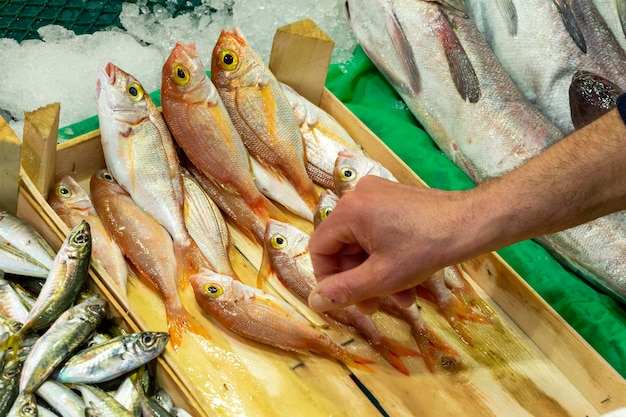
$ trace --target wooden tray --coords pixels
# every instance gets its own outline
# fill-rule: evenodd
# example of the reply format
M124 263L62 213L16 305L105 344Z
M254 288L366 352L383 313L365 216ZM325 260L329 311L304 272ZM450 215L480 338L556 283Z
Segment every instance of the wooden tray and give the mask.
M470 325L475 342L473 348L463 344L429 302L421 303L424 317L452 345L463 354L464 366L460 371L429 373L421 358L402 358L412 375L402 375L380 359L371 373L353 369L318 355L296 355L242 339L216 325L202 314L190 293L183 294L185 304L205 325L214 338L208 342L191 335L187 336L177 353L168 348L159 362L159 376L165 386L171 388L177 401L197 416L416 416L596 416L626 405L626 381L601 357L495 253L489 253L462 264L468 279L499 315L500 321L493 325ZM370 156L384 164L403 184L426 185L362 123L319 82L311 86L311 66L280 65L297 62L289 51L302 51L302 45L309 45L309 62L316 63L315 79L320 80L319 71L329 66L329 40L311 28L311 21L304 21L280 29L275 40L270 66L279 79L286 80L298 91L306 92L307 96L336 118L363 147ZM84 185L104 163L98 130L51 148L46 133L26 139L26 128L22 153L35 148L40 154L43 168L22 166L19 177L18 215L31 223L58 248L67 228L44 200L51 180L70 173ZM165 326L162 302L150 288L134 277L129 277L128 298L118 292L98 263L94 260L91 271L93 284L111 301L116 311L131 328L163 330ZM247 283L254 285L262 250L231 226L238 253L234 261L235 270ZM393 337L412 344L406 325L377 312L375 319ZM333 334L338 340L355 338L348 348L358 351L369 348L365 342L351 333L338 329ZM304 305L289 297L277 282L269 282L276 293L284 295L313 320L323 320ZM0 146L15 147L14 141L3 140ZM0 184L0 191L10 189L10 184Z

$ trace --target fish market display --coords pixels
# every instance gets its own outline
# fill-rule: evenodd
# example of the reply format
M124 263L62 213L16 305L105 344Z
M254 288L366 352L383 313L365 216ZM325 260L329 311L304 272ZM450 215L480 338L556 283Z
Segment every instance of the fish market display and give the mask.
M623 94L624 90L609 80L596 74L586 71L579 70L573 75L569 90L569 98L572 121L576 129L582 128L598 118L612 109L616 107L616 101L618 96Z
M238 204L247 204L264 222L271 217L282 217L279 210L257 190L252 175L248 153L240 136L233 124L218 92L206 73L194 44L188 45L178 43L163 66L161 95L164 116L175 140L183 150L185 155L196 168L232 199L243 199ZM238 217L239 225L246 230L252 230L254 225L243 223L244 218Z
M207 331L187 312L180 299L177 286L178 276L174 243L164 227L153 217L138 206L130 196L115 180L108 170L100 170L92 176L90 186L92 201L106 228L116 241L126 256L144 278L149 280L162 298L165 305L170 342L174 349L179 349L185 329L209 338Z
M520 165L560 139L563 134L530 105L508 77L472 20L457 11L452 11L440 2L399 0L389 2L372 0L347 0L350 24L365 51L402 97L412 112L447 156L476 182L499 176ZM593 284L620 300L626 300L626 223L623 213L616 213L568 230L535 239L562 262ZM586 37L588 52L613 53L609 43L606 49L596 44L596 36ZM535 45L513 48L507 43L509 51L538 51ZM541 6L534 9L539 21L553 14L554 10L540 14ZM523 3L524 10L532 8L531 2L514 2L519 14ZM568 119L569 107L567 92L571 78L570 72L565 91ZM540 72L541 80L550 80L545 72ZM489 21L503 20L499 14ZM414 25L416 18L425 24ZM546 62L557 61L551 55ZM561 38L571 38L569 32ZM623 53L615 51L617 58ZM502 2L490 2L494 6Z
M99 261L107 272L113 279L116 285L125 293L128 273L127 265L121 250L106 230L94 207L86 190L75 180L70 176L65 176L55 185L54 192L49 197L48 201L51 206L68 227L75 227L82 219L89 223L92 236L92 256Z
M282 88L293 109L296 120L303 136L306 150L307 162L306 168L310 178L316 183L327 189L334 187L332 176L335 160L339 151L348 151L354 154L365 154L361 148L341 125L326 112L299 94L289 85L281 83Z
M236 27L233 32L222 30L213 50L211 65L211 78L227 109L234 125L251 155L260 163L279 174L292 183L312 213L317 202L318 194L306 170L307 160L303 138L291 106L278 81L244 37Z
M0 270L21 275L25 275L45 278L52 266L55 252L40 234L24 221L4 210L0 210Z
M209 265L206 261L185 227L183 215L183 187L181 169L172 138L163 118L139 81L110 62L106 67L99 69L95 95L96 99L102 146L107 166L116 181L131 195L133 200L144 210L152 215L169 233L173 239L180 280L184 281L187 276L195 272L199 267Z
M610 80L622 88L626 88L626 54L591 0L564 0L508 0L514 9L517 22L517 32L513 35L505 29L507 22L501 16L502 2L487 0L468 0L468 11L507 72L521 91L565 134L571 133L575 128L570 117L568 91L571 79L576 71L581 70L592 72ZM612 12L617 20L617 9ZM615 2L605 1L607 8L611 2Z
M190 278L193 286L197 302L209 314L230 330L247 338L287 350L306 353L310 351L329 356L347 364L364 369L368 369L366 364L372 362L351 353L336 343L326 334L316 329L289 304L277 297L223 275L217 274L209 270L204 270Z

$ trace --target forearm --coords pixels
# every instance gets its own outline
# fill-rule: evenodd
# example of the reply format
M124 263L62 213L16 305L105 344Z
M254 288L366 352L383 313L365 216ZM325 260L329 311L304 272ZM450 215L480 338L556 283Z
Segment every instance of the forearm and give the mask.
M613 212L626 209L626 126L616 109L593 123L567 137L521 167L497 179L489 181L468 192L468 221L473 221L476 233L480 233L480 248L483 252L497 249L508 244L565 229Z

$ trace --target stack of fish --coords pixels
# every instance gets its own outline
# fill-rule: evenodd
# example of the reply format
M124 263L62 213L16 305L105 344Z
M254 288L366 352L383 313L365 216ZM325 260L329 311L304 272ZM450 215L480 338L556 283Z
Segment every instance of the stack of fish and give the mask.
M270 241L278 224L296 235L309 236L293 224L312 224L317 216L321 190L335 188L335 164L342 151L367 159L364 152L337 121L288 87L279 83L239 30L221 32L213 51L210 77L203 66L196 45L176 44L162 69L161 114L137 79L111 63L99 70L96 91L101 140L107 168L92 175L88 192L76 189L67 178L60 181L52 201L60 215L69 204L68 194L81 195L83 215L64 216L69 225L76 218L85 219L86 207L99 218L105 232L118 247L135 273L151 282L164 302L171 346L178 350L186 330L211 338L207 331L188 313L180 295L191 284L197 303L211 319L242 336L286 350L320 353L359 368L369 370L371 351L362 355L343 348L323 330L313 326L295 307L264 289L262 279L254 286L241 280L231 260L233 248L227 219L271 258ZM432 330L419 314L418 306L403 310L390 301L382 303L384 310L408 322L420 352L384 336L369 318L353 310L330 317L362 334L381 355L402 373L409 373L398 357L423 355L429 369L459 364L460 354ZM459 305L446 313L464 342L471 345L471 338L462 321L490 322L493 317L476 310L472 304ZM290 279L311 284L314 279L309 263L301 270L279 270L279 261L273 260L272 268L286 285ZM298 253L284 252L283 258L296 258ZM451 295L444 281L442 294ZM113 280L123 290L122 278Z
M161 354L169 339L169 334L160 332L123 333L120 328L110 326L106 320L108 303L104 299L84 289L92 252L92 237L89 223L80 220L71 230L58 252L54 251L46 241L26 222L6 212L0 215L3 251L0 260L0 318L1 322L0 339L0 415L7 416L59 415L68 416L84 416L88 411L96 415L117 415L140 416L142 408L148 409L158 407L144 392L150 380L146 378L143 385L134 382L136 370L147 377L142 368ZM166 397L166 393L161 393L160 398Z
M589 0L547 1L506 0L492 1L470 0L346 0L346 7L349 23L363 49L402 97L409 108L436 143L454 163L476 182L502 175L538 154L578 126L582 126L614 106L615 98L626 86L626 54L615 37L624 38L623 27L613 24L610 30L601 15L623 17L624 2L593 2ZM626 302L626 218L623 213L616 213L574 228L536 239L559 259L589 281L622 302ZM603 5L603 15L599 13L594 4Z

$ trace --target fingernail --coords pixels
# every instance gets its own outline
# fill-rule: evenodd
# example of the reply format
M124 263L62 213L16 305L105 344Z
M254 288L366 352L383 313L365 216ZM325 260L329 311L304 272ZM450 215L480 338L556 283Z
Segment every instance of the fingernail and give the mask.
M318 292L312 292L309 297L309 304L312 309L317 312L323 312L335 308L331 301L327 299L324 295Z

